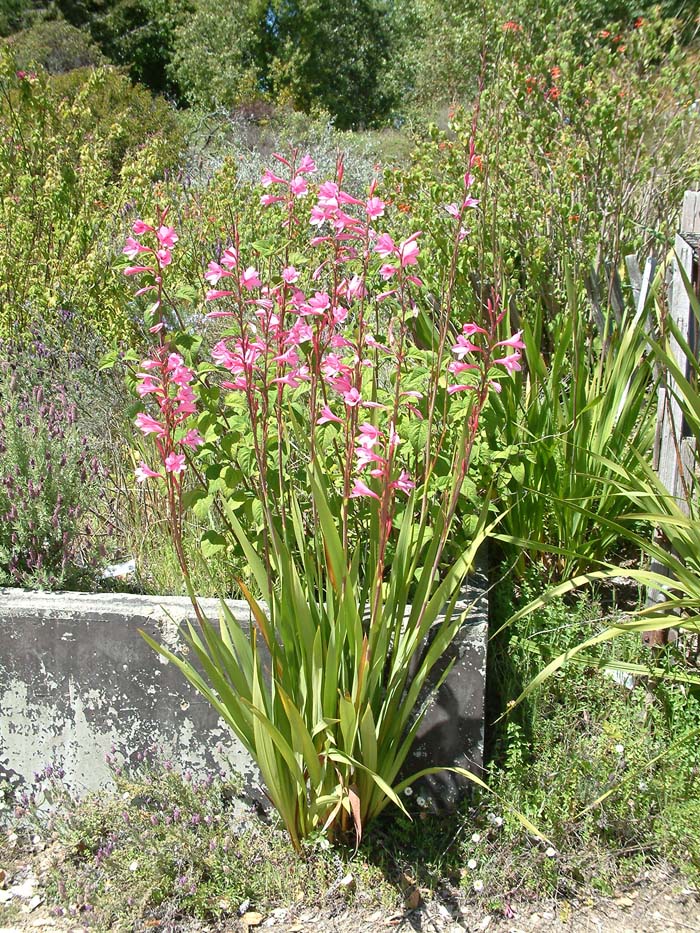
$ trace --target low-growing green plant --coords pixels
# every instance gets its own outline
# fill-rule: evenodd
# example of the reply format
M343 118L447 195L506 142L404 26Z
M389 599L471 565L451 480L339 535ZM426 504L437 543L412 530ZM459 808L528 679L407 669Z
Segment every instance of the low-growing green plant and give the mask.
M338 884L348 871L347 861L320 847L308 846L302 859L296 856L283 830L263 820L243 798L238 777L178 770L160 754L147 753L141 761L124 762L119 754L109 754L115 785L114 789L78 798L66 788L62 773L50 765L34 776L33 782L15 792L14 825L17 832L39 833L62 853L48 869L46 886L47 898L56 916L82 916L102 928L186 918L215 921L238 917L247 910L260 911L328 900L342 901L393 902L395 895L380 871L367 864L357 875L357 884L347 889Z

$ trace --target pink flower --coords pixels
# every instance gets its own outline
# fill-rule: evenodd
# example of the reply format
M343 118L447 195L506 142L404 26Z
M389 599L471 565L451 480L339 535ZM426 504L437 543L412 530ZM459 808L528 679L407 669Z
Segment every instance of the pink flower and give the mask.
M356 406L362 401L360 393L354 386L347 391L343 392L343 398L347 406L352 407Z
M320 414L317 420L317 425L321 425L332 422L341 424L343 423L342 419L333 413L328 406L324 406L321 410Z
M133 233L137 236L141 236L146 232L153 232L154 228L138 218L133 224L132 229Z
M245 288L250 291L262 285L258 272L254 267L250 266L240 275L240 284Z
M285 283L292 284L299 280L299 273L294 266L289 266L282 270L282 277Z
M373 491L365 484L361 480L356 480L352 490L349 495L350 498L367 497L371 497L379 501L380 499L379 495Z
M362 278L355 273L347 284L347 296L349 300L358 300L365 296L366 290Z
M183 472L186 466L186 458L184 454L176 454L172 452L165 458L165 470L174 474L179 474Z
M200 434L196 429L190 429L180 441L181 444L194 449L195 448L204 444L204 440Z
M141 382L137 383L136 388L137 394L142 398L151 393L158 391L159 387L160 386L153 381L152 377L148 376Z
M401 259L401 266L404 267L416 264L420 250L416 240L422 234L418 232L405 240L400 244L398 252Z
M302 158L298 170L299 174L308 174L316 172L316 165L312 157L307 152Z
M308 191L308 185L306 180L302 175L297 175L290 183L290 191L297 197L305 195Z
M444 205L444 209L447 213L453 217L457 218L459 216L460 210L459 206L455 203L449 203L451 204Z
M379 217L383 216L386 204L379 198L375 196L368 198L366 204L366 211L367 215L372 221Z
M462 329L463 333L466 337L470 337L476 333L478 333L486 335L488 332L474 323L465 323Z
M386 281L393 277L399 270L400 267L389 264L383 264L380 268L379 272L381 277Z
M234 292L226 290L221 290L211 289L206 292L205 299L207 301L212 301L224 297L232 296Z
M156 235L162 248L171 249L178 242L179 238L173 227L161 225L156 233Z
M473 208L477 207L479 203L479 199L477 199L470 197L466 197L463 203L463 207L468 208Z
M274 184L286 184L285 180L279 176L275 175L271 170L267 169L266 168L261 179L261 183L263 187L268 187Z
M505 357L493 360L493 365L502 365L508 372L520 371L522 368L520 364L521 354L517 352Z
M151 469L143 460L135 470L136 481L139 483L144 483L149 478L156 478L161 477L161 474Z
M222 265L230 270L236 267L238 260L238 255L236 249L230 246L229 248L225 249L222 255L221 260Z
M359 434L357 441L359 445L368 448L372 448L376 444L380 437L381 433L378 428L369 422L366 422L358 427Z
M164 425L145 413L138 413L135 420L136 426L146 435L153 433L154 434L161 437L166 433Z
M505 346L517 349L524 349L525 345L521 338L522 336L522 330L520 330L507 339L496 343L495 346Z
M146 252L150 252L149 248L142 245L136 240L133 237L129 236L122 251L129 259L133 261L139 253Z
M455 385L452 385L447 388L448 395L452 395L458 392L470 390L474 390L474 386L466 384L459 384Z
M457 343L452 347L452 351L458 359L463 359L465 354L473 352L482 352L482 349L478 346L472 343L468 338L463 335L459 335L457 339Z
M124 275L131 276L139 274L148 272L153 273L154 269L149 266L129 266L124 271Z
M229 276L233 273L227 271L221 267L218 263L211 261L208 266L207 272L206 272L204 277L206 281L213 286L216 286L221 278Z
M165 248L159 249L156 253L156 255L158 262L161 267L166 267L171 263L172 259L171 254L169 249Z
M403 469L399 476L392 484L392 488L398 489L408 495L415 487L415 482L411 479L409 474Z
M374 250L381 258L385 259L397 252L395 243L391 237L387 234L381 234L378 238L374 248Z
M260 204L264 207L268 207L276 203L284 202L285 198L281 196L277 196L270 194L265 194L260 197Z

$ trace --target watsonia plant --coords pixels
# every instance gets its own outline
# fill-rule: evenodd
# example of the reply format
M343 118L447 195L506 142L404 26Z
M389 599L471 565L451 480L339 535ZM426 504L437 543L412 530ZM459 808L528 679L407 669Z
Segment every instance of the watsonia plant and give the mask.
M459 200L442 213L452 232L452 258L444 272L441 302L446 314L433 344L423 351L411 346L409 323L421 298L419 231L398 242L375 227L389 218L374 183L361 199L344 192L342 161L333 180L312 188L315 166L310 156L275 156L281 169L264 172L262 205L278 213L282 241L243 243L236 226L207 269L209 316L221 328L209 362L197 365L185 347L192 344L166 329L166 283L179 236L161 214L154 225L138 221L124 251L134 264L124 271L143 280L140 291L155 298L147 322L159 341L139 373L138 393L156 402L156 416L140 412L137 427L155 440L157 464L138 467L139 481L155 479L165 487L173 536L198 620L185 634L198 666L148 639L154 648L173 662L218 711L258 763L268 794L297 848L312 834L359 840L366 825L391 802L402 808L401 790L434 767L405 778L400 773L423 714L428 677L463 621L453 607L477 549L488 532L488 494L471 544L449 560L446 545L463 504L462 490L483 410L507 373L519 369L521 334L502 338L505 314L495 295L484 304L481 320L463 322L455 340L452 301L466 216L473 207L473 148ZM184 470L190 468L203 478L203 494L219 514L219 527L206 538L210 546L242 548L253 580L239 583L254 618L248 635L224 605L218 627L204 618L193 592L181 542ZM240 489L259 503L263 532L254 544L241 509ZM415 422L425 426L421 451L401 441ZM449 462L448 480L434 483L438 459ZM307 241L303 216L309 209L313 235Z

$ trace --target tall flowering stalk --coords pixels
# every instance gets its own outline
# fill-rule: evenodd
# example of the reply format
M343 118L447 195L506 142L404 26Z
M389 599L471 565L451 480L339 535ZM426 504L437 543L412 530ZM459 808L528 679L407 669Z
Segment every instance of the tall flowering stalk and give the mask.
M153 647L175 663L225 719L259 765L269 795L297 847L312 832L361 837L363 829L391 800L401 808L400 791L431 768L401 781L398 776L422 718L422 691L434 666L453 639L463 619L453 610L461 585L488 530L488 502L482 510L478 530L466 551L446 563L445 554L484 407L498 380L520 365L521 336L500 337L505 315L494 295L479 322L465 322L453 344L453 327L441 326L429 350L416 349L409 328L424 286L419 274L423 236L419 230L398 241L381 229L388 211L374 183L361 199L343 190L342 160L333 179L313 188L314 160L294 154L275 157L281 168L264 172L262 207L278 212L283 245L272 258L253 254L236 229L206 270L208 316L220 330L211 352L212 363L188 366L174 349L161 311L176 233L162 221L152 227L138 220L126 249L129 256L148 256L147 264L130 268L154 294L156 347L139 374L138 393L158 411L137 416L137 427L154 438L157 468L142 463L137 478L165 483L172 532L185 579L189 580L182 542L182 477L189 459L197 459L210 477L229 467L259 499L263 520L262 546L255 546L227 490L209 488L233 541L246 555L257 593L240 581L255 623L246 635L223 604L218 628L204 618L188 583L200 624L186 633L200 669L149 640ZM455 244L442 301L450 314L465 214L479 203L471 197L473 150L460 204L446 206ZM254 466L245 477L231 425L247 424ZM414 423L427 420L429 428L422 453L405 443ZM433 476L438 456L449 456L450 479L438 489ZM304 216L310 206L311 237L303 238ZM261 641L271 660L263 665Z

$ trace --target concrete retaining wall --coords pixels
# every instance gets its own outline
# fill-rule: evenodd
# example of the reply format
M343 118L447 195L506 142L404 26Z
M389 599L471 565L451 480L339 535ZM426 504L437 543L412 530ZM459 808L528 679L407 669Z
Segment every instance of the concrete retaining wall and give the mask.
M251 786L258 780L255 767L240 743L174 667L152 651L138 634L139 628L176 650L181 644L178 625L193 614L188 599L113 594L39 593L0 588L0 776L15 781L29 780L49 763L64 769L67 783L78 791L98 788L110 784L110 772L104 758L115 746L131 755L155 746L180 769L237 769ZM483 713L486 648L487 606L484 577L474 576L464 598L478 601L454 648L455 666L429 709L414 748L412 770L434 764L480 765L483 752ZM425 788L424 795L434 793L442 805L453 803L461 783L444 774ZM246 628L251 622L246 603L231 601L231 609ZM217 600L202 600L203 609L210 618L218 617Z

